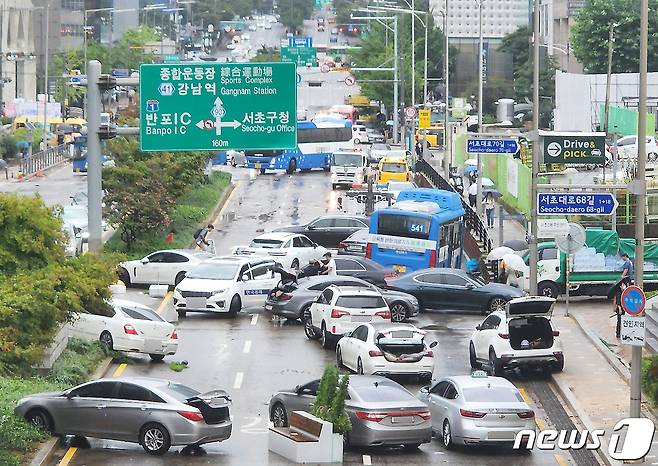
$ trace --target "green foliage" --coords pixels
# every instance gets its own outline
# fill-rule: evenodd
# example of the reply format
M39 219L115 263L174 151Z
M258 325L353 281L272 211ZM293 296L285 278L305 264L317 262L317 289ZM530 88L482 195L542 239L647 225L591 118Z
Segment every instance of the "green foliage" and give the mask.
M3 451L0 450L0 464L4 466L20 466L20 458L15 454Z
M0 158L7 160L16 157L18 152L17 147L17 142L16 138L12 135L5 135L0 137Z
M612 67L612 73L637 73L639 69L640 3L634 0L587 0L583 9L578 12L571 32L570 43L577 59L589 73L607 73L607 58L609 31L610 25L616 24L614 36L614 49ZM654 20L658 15L658 0L649 0L649 30L648 71L658 71L658 22Z
M303 26L303 20L311 18L315 2L312 0L284 0L278 3L278 12L280 16L280 21L289 32L293 32L294 34L301 33Z
M65 386L73 386L91 378L101 361L111 353L97 341L90 341L74 338L70 338L66 348L55 362L48 377L52 381ZM79 357L84 354L83 358Z
M319 386L315 401L312 406L311 413L319 418L332 423L334 433L347 434L351 429L351 424L348 416L345 410L345 402L349 380L347 376L340 377L337 369L333 366L327 366L324 371Z
M177 372L181 372L189 367L187 363L184 361L175 361L170 363L169 362L169 367L172 371Z
M16 141L30 141L30 130L24 127L14 130L13 136ZM39 127L37 127L32 130L32 138L31 140L33 148L38 148L41 142L42 136L42 129Z
M644 357L642 360L641 371L642 389L649 397L653 402L654 404L658 404L658 356L653 356L649 357Z

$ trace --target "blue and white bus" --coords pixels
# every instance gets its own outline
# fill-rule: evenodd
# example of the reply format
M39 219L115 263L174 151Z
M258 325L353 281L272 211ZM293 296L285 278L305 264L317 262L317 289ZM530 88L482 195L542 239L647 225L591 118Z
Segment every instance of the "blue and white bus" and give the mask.
M398 273L402 273L432 267L460 267L463 259L464 211L460 197L457 193L429 188L415 188L400 192L394 205L388 208L376 210L371 217L368 241L365 255L381 265L393 267Z
M246 159L245 167L259 169L262 174L267 170L285 170L289 175L298 170L305 170L318 169L329 170L331 154L338 149L347 149L353 147L352 140L352 126L350 121L346 120L327 119L318 121L298 121L297 147L293 149L288 149L264 151L245 151Z

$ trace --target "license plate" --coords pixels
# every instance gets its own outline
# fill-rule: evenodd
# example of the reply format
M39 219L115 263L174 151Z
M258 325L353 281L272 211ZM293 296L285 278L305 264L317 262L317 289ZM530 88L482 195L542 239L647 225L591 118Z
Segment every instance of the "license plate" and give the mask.
M346 250L351 251L361 251L362 249L362 247L360 246L347 246Z
M205 309L207 304L207 299L203 297L189 297L191 298L187 298L186 307L193 309Z
M391 423L396 424L411 424L415 422L415 420L414 416L395 416L391 417Z
M261 167L261 163L256 163L255 165L255 169L260 169Z
M398 273L402 273L406 272L406 266L402 265L394 265L392 269Z
M351 317L351 321L354 322L370 322L372 318L371 316L367 315L354 315Z

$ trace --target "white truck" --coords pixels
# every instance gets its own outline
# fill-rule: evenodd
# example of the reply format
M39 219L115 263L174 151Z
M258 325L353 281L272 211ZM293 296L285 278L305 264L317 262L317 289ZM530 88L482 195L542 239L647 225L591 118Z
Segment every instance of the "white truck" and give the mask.
M359 150L339 150L331 153L330 168L332 189L336 189L339 186L345 186L350 187L354 184L363 184L366 178L366 157L365 153Z

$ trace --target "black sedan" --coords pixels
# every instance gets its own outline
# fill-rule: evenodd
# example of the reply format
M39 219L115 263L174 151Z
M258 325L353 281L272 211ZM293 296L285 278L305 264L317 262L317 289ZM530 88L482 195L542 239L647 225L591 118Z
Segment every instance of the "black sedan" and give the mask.
M338 255L354 255L365 256L369 233L369 229L365 228L364 229L358 230L347 238L339 243L338 248Z
M411 272L388 281L389 288L406 292L413 295L418 299L421 309L452 309L475 310L485 314L495 311L504 310L506 302L514 298L525 296L525 292L513 287L496 283L487 284L478 277L469 274L459 269L438 269L434 268Z
M387 286L387 280L397 277L396 272L391 268L385 267L365 257L356 255L339 255L334 258L336 266L336 273L340 276L346 276L359 278L376 286L381 287ZM302 272L307 276L312 274L307 272L314 267L310 265L302 268Z
M304 225L295 225L279 228L273 231L281 231L298 233L303 234L316 243L327 248L337 248L339 243L356 231L365 228L369 227L369 218L360 216L338 215L329 215L318 217Z

